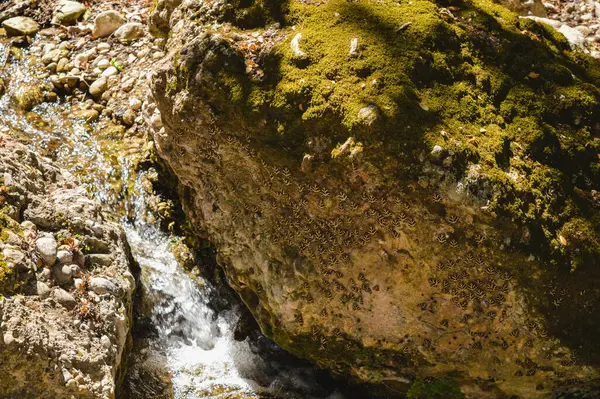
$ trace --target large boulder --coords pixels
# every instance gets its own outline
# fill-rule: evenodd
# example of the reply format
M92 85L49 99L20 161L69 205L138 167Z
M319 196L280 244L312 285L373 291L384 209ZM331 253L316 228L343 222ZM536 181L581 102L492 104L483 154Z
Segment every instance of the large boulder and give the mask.
M159 152L180 180L182 202L191 222L215 243L226 278L248 306L265 334L291 352L389 397L455 397L488 398L535 398L579 396L600 377L600 306L600 200L597 184L600 179L600 62L573 51L561 33L485 0L464 1L451 9L427 0L404 2L374 0L313 2L293 0L279 8L249 1L247 8L188 1L171 12L166 56L152 80L155 103L143 106ZM198 25L223 26L207 33Z
M0 343L0 398L62 398L110 399L114 397L126 357L131 345L132 312L134 279L130 269L131 259L121 226L111 221L111 216L103 213L101 204L87 197L86 190L75 186L75 177L53 165L49 159L38 157L21 145L5 140L0 147L0 172L3 194L0 215ZM112 257L112 263L87 267L81 260L89 249L83 243L92 239L101 240L107 244L102 255ZM104 282L107 275L111 276L108 282L99 285L97 281Z
M19 16L8 19L2 22L2 25L6 31L8 36L31 36L37 33L40 29L39 24L31 18Z
M87 8L83 4L76 1L65 0L61 0L58 4L54 12L52 19L53 24L63 25L67 26L76 24L79 19L85 14Z

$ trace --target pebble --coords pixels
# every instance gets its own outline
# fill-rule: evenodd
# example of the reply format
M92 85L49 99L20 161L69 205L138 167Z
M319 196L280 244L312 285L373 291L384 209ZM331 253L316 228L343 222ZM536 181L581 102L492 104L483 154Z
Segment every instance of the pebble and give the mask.
M66 250L59 250L57 253L57 258L59 263L64 264L71 264L73 260L73 256L71 252Z
M95 277L90 279L90 287L94 293L99 295L106 294L114 294L118 292L118 287L114 283L107 279L100 277Z
M36 294L43 298L47 298L50 294L50 288L44 283L40 281L36 281Z
M104 70L110 67L111 65L109 60L104 58L101 58L96 62L96 66L100 69Z
M140 110L142 106L142 101L137 98L133 98L129 100L129 107L131 110L136 111Z
M152 53L152 58L155 60L163 58L165 54L163 52L159 51Z
M358 38L353 38L351 41L350 45L350 49L349 54L351 57L358 57L359 53L358 52Z
M107 79L105 78L100 78L94 82L90 85L89 90L90 95L95 98L99 97L106 91L107 87Z
M92 33L93 37L97 38L109 36L125 23L124 17L118 12L114 10L111 10L100 13L95 19L94 22L94 27Z
M113 76L115 76L119 74L119 72L117 68L113 66L110 66L102 72L102 76L106 78Z
M144 35L144 25L136 22L127 23L119 27L113 35L123 44L127 44L134 40L138 39Z
M368 126L372 125L374 123L378 116L378 108L374 104L370 104L360 109L357 116L360 121L364 124Z
M129 109L123 114L122 119L124 124L129 127L133 125L135 123L136 113L131 109Z
M65 284L70 282L71 280L71 276L72 272L70 266L68 265L55 265L52 270L52 274L53 274L55 280L60 284Z
M37 239L36 244L36 248L41 257L45 264L52 266L56 263L57 251L58 244L53 236L45 236Z
M63 289L59 288L56 288L52 293L53 298L60 304L68 309L72 309L77 303L76 299L73 296Z

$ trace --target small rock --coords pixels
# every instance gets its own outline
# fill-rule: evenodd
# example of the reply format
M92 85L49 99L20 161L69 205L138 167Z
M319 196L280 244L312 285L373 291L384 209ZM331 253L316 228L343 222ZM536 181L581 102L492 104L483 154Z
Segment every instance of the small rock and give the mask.
M131 23L127 23L123 25L118 28L114 35L121 43L126 44L139 38L144 35L144 25L140 23L133 22Z
M47 65L54 62L58 62L61 58L65 58L69 55L69 51L65 49L56 48L47 52L42 56L41 61L46 65Z
M141 109L142 105L142 101L136 98L133 98L129 100L129 108L134 111L137 111Z
M101 13L95 18L92 34L94 38L105 37L110 35L114 32L121 26L125 23L124 17L118 12L113 10L109 10Z
M133 110L129 109L123 114L122 119L124 124L129 127L133 125L135 122L136 114Z
M89 88L89 92L92 97L97 98L99 97L106 91L107 87L107 79L105 78L100 78L91 84Z
M64 264L71 264L73 261L73 256L71 252L66 250L59 250L57 253L57 258L59 263Z
M7 346L11 345L15 340L14 337L11 332L5 332L3 336L4 345Z
M109 77L118 75L119 72L117 68L113 66L111 66L102 72L102 77L108 78Z
M441 159L442 155L443 157L444 150L441 146L437 145L435 145L432 150L430 154L432 158L432 159L437 160Z
M53 236L46 236L39 238L36 242L36 248L41 257L45 264L52 266L56 263L58 243L56 241Z
M35 106L42 103L44 99L43 92L40 86L35 84L23 84L13 95L13 99L18 107L23 110L29 111Z
M40 281L36 281L36 294L43 298L47 298L50 294L50 288L44 283Z
M118 287L114 283L107 279L100 277L95 277L90 280L90 287L94 293L99 295L106 294L116 294L118 291Z
M112 344L108 336L104 335L100 337L100 339L102 346L106 349L110 349L112 345Z
M359 53L358 52L358 38L353 38L351 41L350 45L350 49L349 54L351 57L358 57Z
M357 116L360 121L364 124L368 126L372 125L374 123L378 116L378 107L372 104L370 104L360 109Z
M52 293L53 298L60 304L68 309L72 309L77 303L76 299L70 294L66 291L60 288L56 288Z
M301 50L300 47L299 43L302 37L302 33L299 33L295 35L290 44L290 46L292 50L295 57L300 58L304 58L307 54Z
M98 119L100 114L97 110L93 109L85 109L83 110L79 110L74 112L73 115L77 118L83 119L85 121L89 123L94 121Z
M77 54L74 58L74 64L77 68L84 69L86 68L89 58L88 54L82 53L81 54Z
M52 274L53 274L55 280L60 284L65 284L70 282L71 280L72 275L72 271L69 265L55 265L52 270Z
M573 49L574 47L583 48L585 42L585 38L583 34L578 30L574 28L569 27L569 26L565 24L560 27L558 31L563 34Z
M104 70L110 67L111 65L110 61L109 60L105 58L100 58L96 63L96 65L99 69Z
M302 161L301 166L301 171L305 173L309 173L312 169L313 156L309 154L305 154Z
M165 54L163 52L159 51L152 53L152 57L155 61L156 60L163 58Z
M96 264L102 266L109 266L112 262L114 257L108 254L89 254L88 253L87 258L89 260L89 264L92 265Z
M85 6L79 2L66 0L61 0L58 5L54 12L52 20L52 24L68 26L76 24L77 20L82 17L86 10Z
M18 17L10 18L4 21L2 24L8 36L31 36L38 32L40 28L39 24L32 19L27 17L19 16Z
M51 270L47 268L43 268L39 276L40 279L44 281L49 281L51 277Z
M69 62L70 61L66 58L61 58L58 62L56 69L57 72L63 72L67 70L67 68L66 67Z

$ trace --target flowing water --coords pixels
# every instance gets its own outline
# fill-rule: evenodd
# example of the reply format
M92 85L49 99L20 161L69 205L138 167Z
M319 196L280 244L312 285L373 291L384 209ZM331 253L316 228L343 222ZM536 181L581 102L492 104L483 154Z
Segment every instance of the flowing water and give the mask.
M35 77L40 73L39 67L30 58L27 50L22 51L21 60L8 56L7 43L0 43L0 77L7 81L7 91L0 99L0 134L22 142L35 152L53 159L67 170L113 213L121 218L134 257L140 266L140 292L134 337L134 349L130 358L121 397L125 399L160 398L325 398L343 398L332 386L327 377L288 355L256 330L242 341L234 335L242 313L235 302L225 306L213 306L214 301L221 300L217 287L197 276L190 276L177 261L172 251L173 244L178 238L161 231L149 209L143 187L146 171L136 174L130 166L135 152L122 149L140 148L140 137L116 137L114 126L102 120L92 125L73 118L71 106L64 98L55 103L38 105L30 112L16 111L11 97L30 83L39 84ZM133 195L124 197L124 188L134 180Z

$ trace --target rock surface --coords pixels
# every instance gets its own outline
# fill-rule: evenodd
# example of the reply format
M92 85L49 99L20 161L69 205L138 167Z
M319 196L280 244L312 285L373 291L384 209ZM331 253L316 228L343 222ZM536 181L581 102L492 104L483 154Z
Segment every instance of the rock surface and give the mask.
M2 24L8 36L29 36L33 35L39 31L40 27L38 23L32 19L27 17L20 17L15 17L5 20Z
M159 22L150 28L168 37L168 54L153 79L154 104L146 104L143 110L160 153L180 179L184 207L194 226L217 246L224 273L257 319L263 331L286 349L325 368L372 386L371 391L398 398L409 389L427 389L424 380L445 388L446 397L455 397L457 387L471 398L544 397L580 390L599 377L600 344L597 339L600 294L598 276L598 164L599 66L596 60L574 52L558 32L482 0L449 9L420 0L400 4L390 1L347 2L334 0L324 3L289 1L291 23L283 10L233 12L201 2L185 2L171 10L166 2L154 12L169 10L170 32L162 15L149 18ZM201 30L201 22L212 26L213 18L236 25L235 34L226 28ZM350 58L347 44L358 36L361 54Z
M113 10L109 10L101 13L97 16L94 21L93 36L99 38L109 36L125 23L124 17L117 11Z
M130 256L121 227L107 218L98 202L88 199L85 190L74 186L74 176L54 166L46 159L38 158L21 145L3 141L0 145L0 169L2 197L0 248L4 256L0 263L0 396L10 398L113 398L124 358L129 350L132 311L133 279L129 270ZM105 242L111 261L91 268L70 263L84 255L78 240L90 237ZM96 280L104 281L96 274L111 275L99 298ZM78 287L72 283L73 275L81 278ZM116 345L105 345L107 339Z
M82 17L86 10L86 8L83 4L76 1L65 0L61 0L58 4L53 16L52 21L53 24L56 24L68 26L76 24L78 20Z

